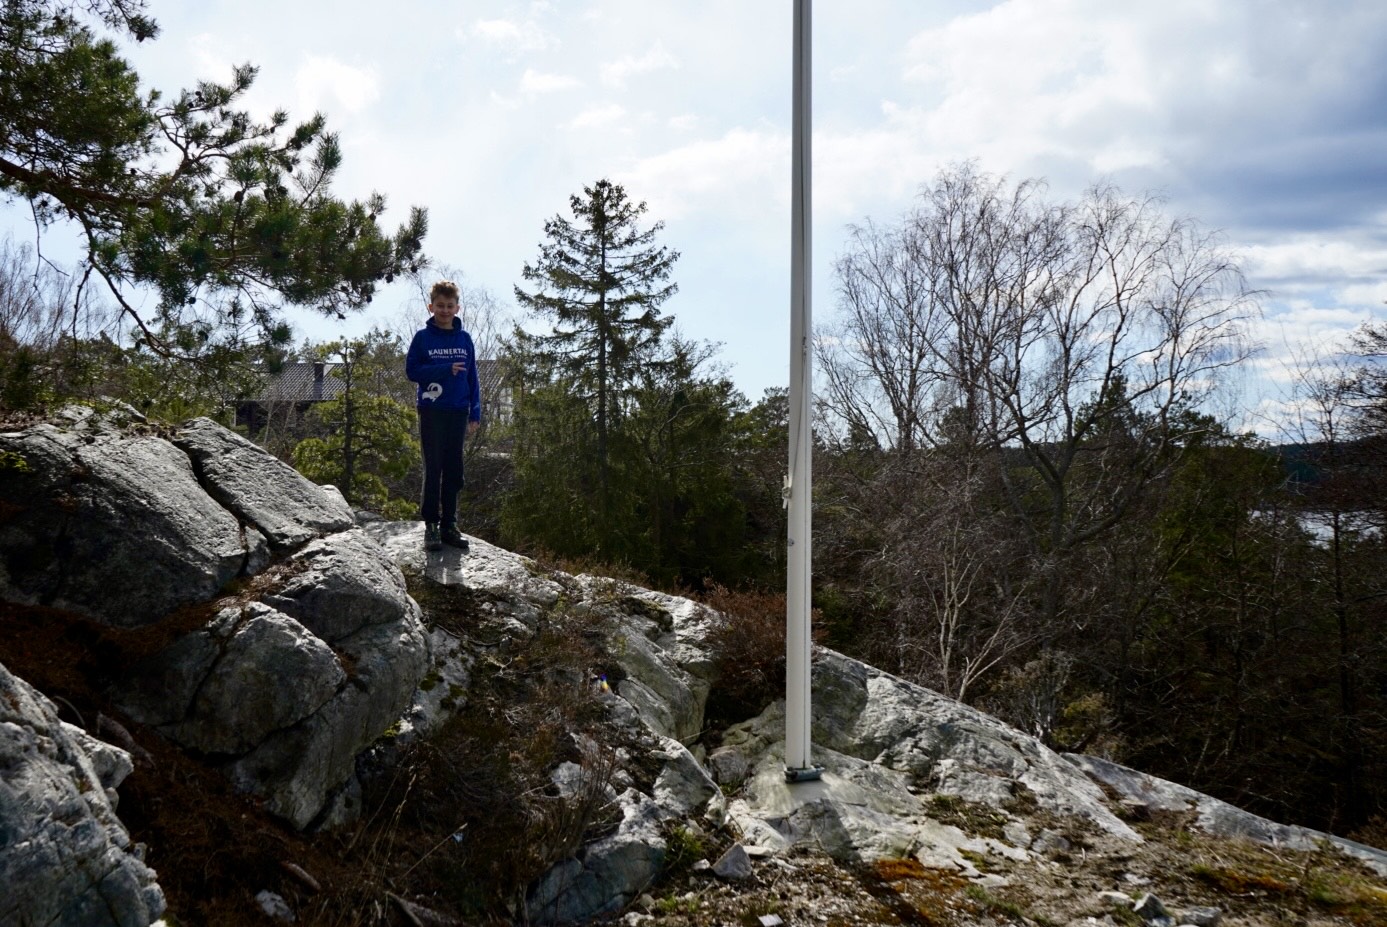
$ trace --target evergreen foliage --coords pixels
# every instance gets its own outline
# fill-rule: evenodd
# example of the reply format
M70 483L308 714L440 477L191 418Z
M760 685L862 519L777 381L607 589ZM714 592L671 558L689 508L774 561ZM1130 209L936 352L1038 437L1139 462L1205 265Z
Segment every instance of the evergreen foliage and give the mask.
M76 224L84 244L79 291L103 281L127 322L138 330L138 343L163 356L206 359L211 345L241 356L249 347L286 344L290 335L280 310L288 302L341 318L371 301L377 283L419 263L427 215L417 207L393 234L378 226L386 201L377 193L360 203L335 199L329 190L343 155L320 115L292 127L284 111L261 123L237 107L255 78L255 67L239 65L225 84L204 81L167 99L157 91L141 92L137 75L104 30L146 42L159 32L140 0L89 0L82 17L60 0L6 0L0 7L0 193L27 202L40 229L62 221ZM152 314L130 297L137 288L152 288L160 297Z
M523 266L522 278L538 288L531 292L515 286L514 296L522 308L551 322L551 333L535 337L517 329L515 337L522 353L539 361L548 375L563 382L591 409L595 426L598 485L604 507L610 485L609 462L610 440L643 368L656 359L662 337L672 320L661 316L659 307L678 291L670 277L679 253L654 243L664 223L640 228L647 204L630 202L623 187L603 178L569 199L573 220L557 215L546 222L538 259Z
M338 486L349 502L390 517L414 517L418 500L402 497L397 491L420 458L414 409L399 398L398 382L402 371L404 345L396 338L375 329L363 338L340 340L315 347L313 357L336 364L329 375L342 381L341 396L314 404L308 415L308 428L315 433L299 442L293 450L293 465L315 482ZM398 489L392 499L391 488Z

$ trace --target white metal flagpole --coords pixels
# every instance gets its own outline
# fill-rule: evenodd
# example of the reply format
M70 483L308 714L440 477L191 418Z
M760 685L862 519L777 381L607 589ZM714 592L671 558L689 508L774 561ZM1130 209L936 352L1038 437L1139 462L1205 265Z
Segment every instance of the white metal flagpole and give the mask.
M811 605L811 434L812 378L811 355L812 314L811 307L811 0L794 0L792 162L791 336L789 402L789 463L786 488L788 506L787 567L786 779L792 782L818 778L822 770L811 763L810 609Z

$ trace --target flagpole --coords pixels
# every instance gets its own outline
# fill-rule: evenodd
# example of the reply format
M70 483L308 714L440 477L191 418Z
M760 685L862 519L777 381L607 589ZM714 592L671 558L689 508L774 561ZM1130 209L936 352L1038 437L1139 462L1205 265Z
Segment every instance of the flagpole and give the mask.
M818 779L822 769L811 764L810 610L811 606L811 504L812 498L810 409L812 405L811 196L811 0L794 0L792 163L791 330L789 404L789 464L786 489L789 514L787 532L786 737L785 748L786 780L791 782Z

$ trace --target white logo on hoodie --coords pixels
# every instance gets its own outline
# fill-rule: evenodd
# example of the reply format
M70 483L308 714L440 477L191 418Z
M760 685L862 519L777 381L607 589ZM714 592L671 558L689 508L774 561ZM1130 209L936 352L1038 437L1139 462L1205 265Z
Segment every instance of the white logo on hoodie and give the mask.
M429 384L427 388L423 391L423 397L432 400L437 400L443 393L442 383L434 382Z

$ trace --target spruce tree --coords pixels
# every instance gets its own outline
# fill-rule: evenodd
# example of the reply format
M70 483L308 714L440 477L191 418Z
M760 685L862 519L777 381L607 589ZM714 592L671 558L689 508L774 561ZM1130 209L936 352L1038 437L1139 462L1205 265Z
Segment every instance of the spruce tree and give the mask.
M569 199L573 220L557 215L546 221L538 259L524 265L522 277L537 288L529 292L516 285L514 292L519 306L552 322L551 334L533 336L517 330L516 337L521 353L533 359L532 370L543 370L587 404L595 424L598 477L603 511L609 498L611 432L618 426L622 406L643 368L657 361L661 338L673 319L662 317L659 308L678 288L669 278L679 253L654 243L664 224L660 221L643 230L639 222L647 210L646 202L632 203L622 186L603 178Z

